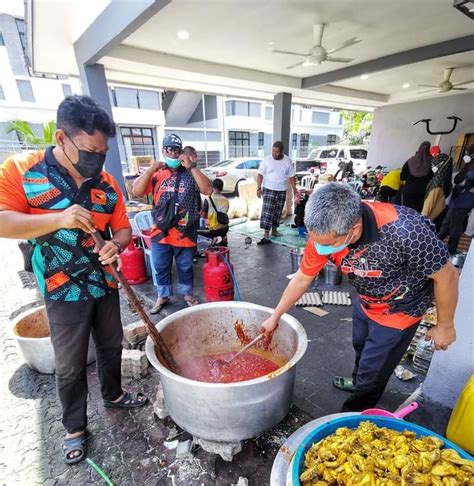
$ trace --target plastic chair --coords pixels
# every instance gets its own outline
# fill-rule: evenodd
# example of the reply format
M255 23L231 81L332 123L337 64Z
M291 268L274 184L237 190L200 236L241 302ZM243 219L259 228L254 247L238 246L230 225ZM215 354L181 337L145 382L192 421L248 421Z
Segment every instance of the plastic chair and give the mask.
M147 269L147 273L152 276L154 286L157 286L157 278L155 269L153 263L152 253L151 246L151 237L143 232L149 230L153 226L153 221L150 210L137 213L134 218L134 224L138 231L138 236L140 236L141 241L145 256L146 265Z
M316 183L316 178L311 175L307 175L302 178L301 183L301 189L303 189L307 191L309 191L313 190L314 186Z
M347 183L356 191L356 192L360 194L363 186L363 183L360 181L351 181Z

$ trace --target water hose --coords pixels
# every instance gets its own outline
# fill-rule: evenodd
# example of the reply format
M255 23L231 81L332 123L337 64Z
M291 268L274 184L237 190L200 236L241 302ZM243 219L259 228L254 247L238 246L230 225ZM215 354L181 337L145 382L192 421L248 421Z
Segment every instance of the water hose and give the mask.
M232 268L227 258L224 254L219 255L221 256L229 271L234 284L235 295L235 299L236 301L240 301L241 299L240 290Z
M109 486L114 486L114 484L111 480L105 473L102 469L100 469L98 465L93 461L89 458L86 458L86 462L92 467Z

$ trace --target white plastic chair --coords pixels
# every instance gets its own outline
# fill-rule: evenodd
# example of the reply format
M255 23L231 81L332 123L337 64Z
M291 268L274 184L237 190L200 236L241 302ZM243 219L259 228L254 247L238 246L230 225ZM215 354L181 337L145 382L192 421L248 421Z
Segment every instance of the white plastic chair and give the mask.
M302 178L301 183L301 189L303 189L307 191L312 191L316 183L316 178L311 175L307 175Z
M151 248L150 250L143 239L147 236L142 233L143 230L149 230L153 224L153 220L150 209L145 211L142 211L136 214L134 218L134 225L137 229L142 242L142 246L144 251L147 269L152 276L153 284L157 286L156 272L153 263L152 253Z
M360 181L351 181L347 183L356 191L356 192L360 194L363 186L363 183Z

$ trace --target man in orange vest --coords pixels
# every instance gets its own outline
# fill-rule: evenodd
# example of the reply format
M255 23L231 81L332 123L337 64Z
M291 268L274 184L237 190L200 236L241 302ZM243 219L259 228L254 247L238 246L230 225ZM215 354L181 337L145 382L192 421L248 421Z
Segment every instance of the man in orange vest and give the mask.
M384 203L361 201L360 196L346 184L330 183L312 194L306 206L305 224L309 232L309 238L300 268L285 290L272 316L262 324L267 335L275 329L282 315L300 299L329 260L341 268L358 292L353 311L353 345L356 355L352 378L335 377L334 386L353 393L344 403L342 411L359 411L374 407L380 398L391 375L411 342L422 316L435 299L439 323L428 332L438 350L445 350L455 341L454 315L458 294L458 273L450 261L448 249L437 237L432 223L412 209Z

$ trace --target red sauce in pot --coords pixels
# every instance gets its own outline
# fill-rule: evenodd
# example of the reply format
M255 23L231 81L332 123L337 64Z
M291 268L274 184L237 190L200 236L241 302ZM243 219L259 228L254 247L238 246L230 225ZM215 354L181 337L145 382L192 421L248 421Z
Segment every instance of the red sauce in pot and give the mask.
M180 374L184 377L197 381L213 383L230 383L251 380L266 375L275 371L281 366L276 362L260 354L256 354L249 352L245 352L228 365L221 365L215 363L216 360L229 360L235 353L234 351L210 355L193 357L183 363L180 363Z

